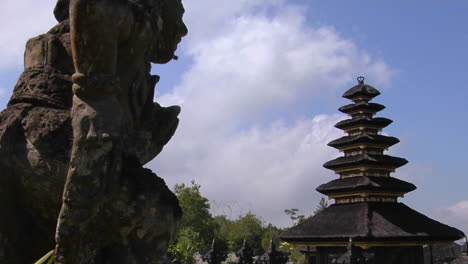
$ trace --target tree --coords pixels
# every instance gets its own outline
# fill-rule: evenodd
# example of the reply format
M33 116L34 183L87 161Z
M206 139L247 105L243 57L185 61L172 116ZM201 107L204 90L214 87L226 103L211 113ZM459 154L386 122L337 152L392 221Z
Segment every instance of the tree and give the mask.
M328 203L325 197L322 197L317 206L317 207L314 212L313 215L315 215L321 212L328 207Z
M231 220L223 215L215 217L215 220L217 228L215 233L216 235L217 241L223 241L226 245L228 250L235 251L239 249L242 245L244 239L248 242L250 247L255 248L261 248L261 241L264 231L264 226L263 221L261 218L250 212L235 220Z
M191 227L185 227L179 231L176 244L174 243L169 247L168 252L171 257L171 262L175 264L194 264L195 260L194 256L198 251L201 246L202 242L199 233L195 232Z
M281 244L280 242L278 249L281 251L290 253L289 258L289 262L297 264L305 264L306 262L305 256L299 251L297 247L290 244L286 242L282 242Z
M195 181L191 181L191 186L187 186L184 184L175 184L174 191L179 200L179 203L182 209L183 213L181 224L181 229L183 230L187 228L194 232L199 234L200 240L199 251L204 251L208 249L214 236L215 223L210 212L210 204L208 199L202 196L200 190L201 186L195 183Z
M225 215L219 215L214 217L215 227L216 225L215 233L215 237L219 247L227 251L231 251L235 248L234 243L231 242L232 238L231 237L231 229L233 225L233 221L228 219Z
M285 209L284 211L290 218L292 222L293 226L294 226L301 223L306 219L305 215L299 215L296 213L300 210L299 209L293 208L291 209Z
M311 217L321 212L329 206L325 197L322 197L312 215L306 217L303 215L298 215L299 209L294 208L283 210L290 218L292 222L293 226L295 226L305 221ZM297 248L287 243L282 243L279 250L289 250L290 254L289 261L298 264L302 264L306 262L304 255L300 252L299 252Z
M208 249L213 238L216 239L218 247L223 250L236 251L241 248L244 238L252 249L268 249L270 238L279 243L279 234L283 231L270 224L266 227L263 219L251 212L240 216L233 221L224 215L213 217L210 212L210 205L209 200L201 195L200 190L201 186L192 181L190 187L183 184L176 184L174 190L178 198L183 214L180 234L176 241L171 247L170 252L173 257L173 262L177 264L189 264L190 256L193 256L193 249L201 253ZM293 215L302 220L303 216ZM293 210L291 212L297 212L297 209ZM192 239L192 243L187 242Z
M262 249L265 251L267 251L269 247L270 243L270 240L274 240L273 241L276 245L280 245L281 243L279 236L283 231L283 230L271 224L269 224L264 230L262 237L261 244Z
M234 241L237 249L241 247L244 239L250 242L250 246L254 248L261 248L261 241L264 231L264 221L259 217L251 212L250 212L240 217L235 221L233 232L235 234Z
M292 226L295 226L301 223L302 223L311 217L319 213L328 207L328 203L325 197L322 197L312 215L307 216L298 214L299 210L299 209L296 208L286 209L284 211L290 218L292 222Z

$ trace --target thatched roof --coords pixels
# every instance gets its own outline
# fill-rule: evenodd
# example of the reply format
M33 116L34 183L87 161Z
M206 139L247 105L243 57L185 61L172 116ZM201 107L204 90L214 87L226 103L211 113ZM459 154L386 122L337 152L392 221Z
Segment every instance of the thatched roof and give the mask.
M345 92L342 96L342 97L353 100L352 99L360 96L364 96L368 97L373 98L381 94L380 93L376 88L364 83L359 83L359 84L351 88Z
M388 136L380 135L358 134L360 135L350 136L344 136L338 139L332 141L328 143L328 147L329 146L336 148L339 148L345 146L353 145L358 144L369 144L369 143L381 145L386 147L387 148L398 143L399 141L397 138Z
M357 117L355 118L342 120L335 125L336 128L344 130L348 128L354 127L359 125L367 127L377 127L381 129L391 124L393 121L387 118L379 117L374 118L362 117Z
M350 104L346 105L339 108L338 110L344 113L349 113L362 110L367 110L374 113L382 110L385 109L385 106L380 104L374 103L370 103L358 102L360 103Z
M356 242L388 242L392 243L407 242L419 243L440 242L450 242L459 239L464 236L463 232L459 230L436 221L408 207L402 203L356 203L352 204L335 204L330 206L321 212L307 220L303 223L291 228L280 235L281 239L287 242L306 243L317 244L329 242L342 242L347 243L351 237Z
M400 167L404 165L409 161L405 160L407 159L386 155L361 154L358 155L341 157L339 157L333 160L326 162L323 166L328 169L337 169L349 167L354 167L366 165L376 165L394 168Z
M416 189L415 185L399 179L391 177L383 177L359 176L357 177L353 177L341 179L337 179L321 185L316 189L319 192L326 195L331 194L345 193L359 191L382 191L397 192L401 192L405 193L410 192Z

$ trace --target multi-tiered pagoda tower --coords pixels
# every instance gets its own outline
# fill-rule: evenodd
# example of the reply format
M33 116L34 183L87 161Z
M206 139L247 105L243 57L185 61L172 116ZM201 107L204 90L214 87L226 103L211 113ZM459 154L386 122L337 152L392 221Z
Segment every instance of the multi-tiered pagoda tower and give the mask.
M417 188L412 184L390 176L394 170L408 163L405 159L384 154L385 150L399 142L397 138L378 134L382 129L392 123L391 119L373 116L378 112L384 109L383 105L369 102L381 93L376 89L364 83L364 77L358 77L358 84L344 93L343 97L352 100L352 104L346 105L338 109L352 117L334 125L348 134L327 144L344 153L343 156L325 163L324 167L332 170L341 177L319 186L316 190L330 198L335 199L335 203L313 217L283 233L280 238L296 245L317 246L317 264L335 263L346 255L350 240L361 256L354 258L368 259L367 263L390 264L423 264L422 246L439 243L447 243L464 237L463 232L433 220L399 202L397 199Z

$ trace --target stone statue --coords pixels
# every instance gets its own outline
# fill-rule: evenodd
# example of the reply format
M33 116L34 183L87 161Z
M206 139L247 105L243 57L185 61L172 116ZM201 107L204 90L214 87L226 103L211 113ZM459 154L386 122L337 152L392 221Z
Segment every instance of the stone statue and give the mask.
M288 261L289 257L289 253L282 252L277 250L274 242L271 238L269 248L264 254L259 256L255 259L254 264L286 264Z
M352 237L350 238L348 243L347 250L344 254L336 254L332 256L331 263L334 264L375 264L375 254L372 248L367 249L363 249L354 245Z
M228 256L227 257L227 253L219 249L217 245L216 244L216 240L214 239L213 238L211 246L209 251L203 255L202 254L202 259L203 261L208 263L209 264L219 264L226 260Z
M56 263L164 263L167 248L178 225L181 214L177 199L160 178L141 166L156 157L177 129L180 107L176 106L165 108L153 102L154 87L160 77L150 75L151 63L166 63L175 57L174 51L187 30L182 20L184 10L180 0L59 0L53 12L59 23L46 33L27 41L25 55L25 69L15 87L7 108L0 113L0 204L2 212L0 219L0 263L11 264L32 263L55 247Z
M247 244L245 239L244 239L242 247L236 253L236 255L239 259L238 263L241 264L253 264L253 260L254 254L253 256L253 251Z

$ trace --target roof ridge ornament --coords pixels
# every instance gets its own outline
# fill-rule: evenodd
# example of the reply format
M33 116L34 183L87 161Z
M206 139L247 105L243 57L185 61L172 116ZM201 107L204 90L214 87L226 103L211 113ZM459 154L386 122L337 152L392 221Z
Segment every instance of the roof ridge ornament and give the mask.
M359 84L364 84L365 77L361 76L360 76L356 78L358 79L357 80Z

